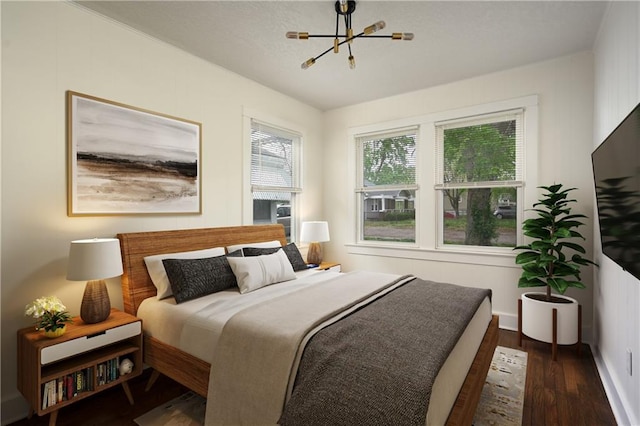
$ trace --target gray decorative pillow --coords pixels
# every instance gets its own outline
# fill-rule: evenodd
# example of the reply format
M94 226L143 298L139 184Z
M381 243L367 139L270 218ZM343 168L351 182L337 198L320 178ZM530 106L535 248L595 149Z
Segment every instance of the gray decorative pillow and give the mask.
M214 257L197 259L163 259L163 263L177 304L237 286L237 282L226 256L218 256Z
M284 251L292 266L294 271L307 270L307 265L303 259L295 243L290 243L285 246L277 248L268 248L246 247L242 249L244 256L248 257L271 254L281 249Z

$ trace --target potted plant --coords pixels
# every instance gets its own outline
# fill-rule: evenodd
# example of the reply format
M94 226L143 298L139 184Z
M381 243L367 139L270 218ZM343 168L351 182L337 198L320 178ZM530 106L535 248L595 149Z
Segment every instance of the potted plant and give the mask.
M36 321L36 330L43 329L46 336L51 338L63 335L66 330L66 323L72 322L70 314L66 311L66 307L62 303L56 296L49 296L36 299L25 307L25 315L33 317Z
M574 299L563 295L568 288L586 288L580 277L580 268L590 264L598 266L593 262L583 257L586 251L575 239L586 239L575 229L585 224L578 220L587 217L581 214L571 214L570 204L577 201L568 197L569 193L577 188L563 189L562 184L538 187L547 191L531 210L537 212L537 217L528 219L523 222L523 234L533 239L529 244L518 246L513 250L525 250L516 256L516 264L521 265L523 271L517 286L522 288L535 287L546 287L546 293L535 292L522 294L522 333L537 340L553 343L553 309L557 309L557 344L574 344L578 342L578 302Z

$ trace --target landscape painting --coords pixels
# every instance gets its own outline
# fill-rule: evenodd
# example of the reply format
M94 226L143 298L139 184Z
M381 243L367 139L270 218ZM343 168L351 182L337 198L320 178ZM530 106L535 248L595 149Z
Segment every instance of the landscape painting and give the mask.
M69 91L67 95L68 118L67 129L69 159L68 170L68 215L171 214L201 214L200 162L201 124L109 101L91 96Z

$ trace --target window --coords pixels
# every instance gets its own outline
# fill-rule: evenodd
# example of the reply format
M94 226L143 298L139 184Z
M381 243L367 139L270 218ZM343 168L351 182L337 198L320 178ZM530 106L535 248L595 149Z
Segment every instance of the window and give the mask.
M369 241L404 242L416 243L415 200L418 187L416 181L416 151L417 127L390 132L356 136L358 159L358 181L356 191L359 208L359 240Z
M253 224L283 223L288 242L293 240L295 229L295 196L301 192L299 178L300 150L301 138L299 134L262 123L251 119L251 168L250 177L253 208Z
M519 233L518 204L522 199L523 175L523 109L469 118L436 123L437 174L435 186L440 207L440 245L515 247Z
M538 132L538 95L521 97L454 109L351 128L349 134L353 142L348 157L355 195L347 205L357 221L353 235L353 243L347 245L349 253L426 260L499 265L512 265L512 247L523 243L522 224L526 206L531 206L538 198L537 182Z

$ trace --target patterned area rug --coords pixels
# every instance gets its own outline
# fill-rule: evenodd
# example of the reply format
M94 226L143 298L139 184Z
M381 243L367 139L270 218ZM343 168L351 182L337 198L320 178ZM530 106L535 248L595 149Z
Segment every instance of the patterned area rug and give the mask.
M525 381L526 377L527 354L521 351L498 346L495 351L489 372L474 420L474 426L510 426L521 425ZM170 401L135 419L136 424L140 426L200 426L204 424L206 400L195 393L188 392Z
M495 350L488 376L484 386L479 404L473 422L473 426L484 426L488 425L503 426L521 426L527 363L527 353L522 351L498 346Z
M188 392L150 411L134 420L137 425L142 426L200 426L204 424L205 411L206 405L206 399L192 392Z

